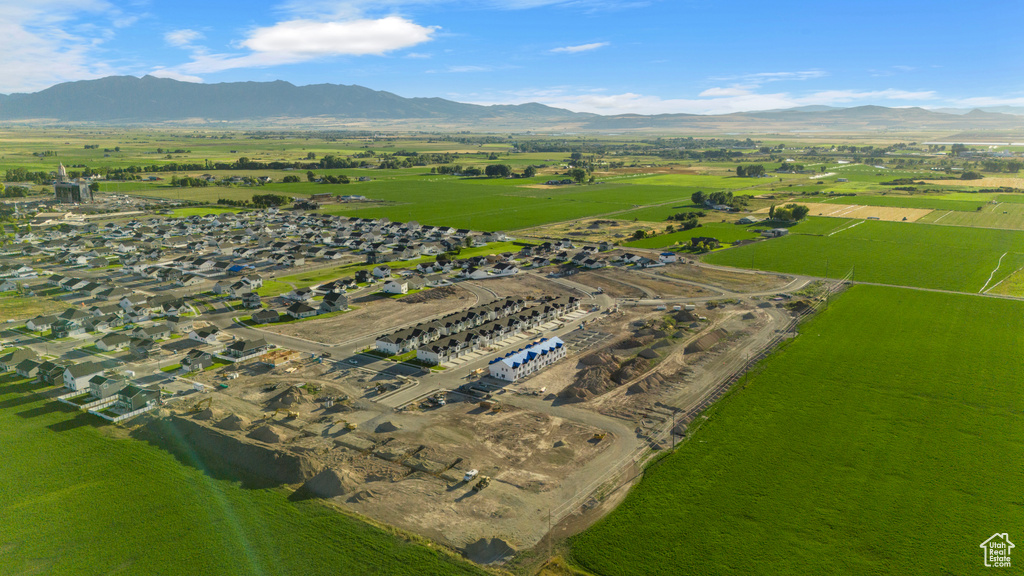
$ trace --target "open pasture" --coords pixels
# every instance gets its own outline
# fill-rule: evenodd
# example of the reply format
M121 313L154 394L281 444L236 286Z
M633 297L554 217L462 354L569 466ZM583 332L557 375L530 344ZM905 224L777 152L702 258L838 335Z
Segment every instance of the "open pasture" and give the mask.
M1019 351L1024 344L1024 302L856 285L801 329L801 336L767 359L726 397L690 426L691 439L675 453L653 465L616 511L570 541L572 561L594 574L622 576L677 574L973 574L984 570L980 544L1001 526L1019 526L1024 520L1019 497L1020 449L1024 442L1024 386L1018 376L1024 367Z
M986 204L979 210L969 212L936 210L918 220L923 223L934 223L943 225L1006 229L1013 230L1024 230L1024 203L1012 202L999 202L995 204Z
M417 544L313 501L292 502L287 490L275 488L255 489L204 474L205 461L196 454L185 466L173 456L141 440L107 437L99 419L30 394L41 386L10 376L0 377L0 438L5 456L0 471L0 515L5 521L0 536L0 573L7 575L34 574L71 575L116 574L162 575L343 574L484 574L482 570L440 551Z
M1024 232L877 221L860 221L821 236L797 234L712 253L704 257L708 263L815 276L841 277L855 267L855 280L895 285L975 292L993 284L1024 265Z

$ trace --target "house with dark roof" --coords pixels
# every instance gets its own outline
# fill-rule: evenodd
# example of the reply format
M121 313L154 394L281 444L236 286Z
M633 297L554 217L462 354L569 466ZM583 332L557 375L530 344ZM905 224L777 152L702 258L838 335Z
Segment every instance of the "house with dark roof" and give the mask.
M68 366L64 372L64 385L68 388L75 391L87 389L89 380L94 376L98 374L102 374L104 370L101 364L94 362L84 362Z
M238 340L229 345L225 350L225 354L236 361L248 359L263 354L272 347L263 338L251 340Z

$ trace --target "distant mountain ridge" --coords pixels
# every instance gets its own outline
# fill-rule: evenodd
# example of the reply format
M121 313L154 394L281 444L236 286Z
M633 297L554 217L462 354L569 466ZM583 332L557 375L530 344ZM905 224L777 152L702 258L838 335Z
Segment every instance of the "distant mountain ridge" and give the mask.
M409 98L356 85L324 84L297 86L285 81L202 84L152 77L114 76L99 79L62 83L35 93L0 94L0 121L36 121L129 124L232 122L268 124L293 123L300 119L316 125L318 120L331 120L338 125L365 125L372 121L386 127L408 126L417 129L450 129L456 127L478 127L498 130L631 131L676 130L694 132L732 131L947 130L1024 130L1024 116L979 110L963 111L941 111L916 108L802 106L798 108L715 115L677 114L641 115L634 114L608 115L580 113L536 103L489 106L461 103L441 98Z

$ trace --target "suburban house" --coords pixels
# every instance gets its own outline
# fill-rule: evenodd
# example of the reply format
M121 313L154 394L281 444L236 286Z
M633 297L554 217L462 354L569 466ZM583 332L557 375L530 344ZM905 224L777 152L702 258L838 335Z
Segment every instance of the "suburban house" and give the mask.
M294 319L300 319L315 316L318 314L318 310L302 302L297 302L286 308L286 313Z
M262 354L270 349L271 345L267 343L263 338L252 340L238 340L229 345L225 350L225 354L236 361L240 361L255 357Z
M260 295L254 292L249 292L242 295L242 303L244 308L249 309L257 309L262 308L262 304Z
M188 335L188 338L200 342L210 345L213 345L217 343L217 336L221 330L215 326L211 325L200 329L191 331Z
M87 388L90 379L94 376L103 373L104 369L99 363L89 362L84 362L67 367L64 372L64 385L68 388L74 391L83 390Z
M128 383L122 378L112 378L99 374L90 378L88 390L93 397L100 399L105 399L115 395L125 387Z
M40 363L35 360L29 359L25 359L16 365L15 372L20 376L24 378L35 378L39 371Z
M38 359L37 354L32 349L26 348L5 351L0 357L0 370L7 372L15 369L18 364L27 359Z
M106 352L110 352L120 350L129 346L130 338L126 335L119 333L113 333L105 336L97 341L96 345L98 349Z
M280 319L280 315L278 311L267 309L263 309L256 312L251 316L252 322L259 324L264 324L278 321Z
M39 316L26 322L26 327L31 331L44 331L50 329L53 323L57 321L57 317L52 315L45 315L43 316Z
M320 313L326 313L344 310L348 309L348 299L346 295L342 293L332 292L324 296L320 306Z
M382 292L389 294L406 294L409 288L408 283L405 279L390 279L383 285Z
M672 252L664 252L659 255L659 260L664 263L673 263L678 261L678 255Z
M196 372L204 370L213 365L214 360L211 354L203 351L194 349L189 351L183 358L180 364L187 372Z
M142 388L132 385L127 385L116 393L116 399L115 408L125 413L135 411L150 406L154 405L159 401L160 393L159 389Z

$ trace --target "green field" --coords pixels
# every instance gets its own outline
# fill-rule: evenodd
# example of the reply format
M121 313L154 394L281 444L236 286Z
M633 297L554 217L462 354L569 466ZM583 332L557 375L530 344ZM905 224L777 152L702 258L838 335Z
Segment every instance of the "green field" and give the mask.
M239 483L213 478L203 473L201 460L184 465L169 454L141 440L108 438L98 419L27 393L38 385L8 377L0 378L0 440L5 456L0 471L0 516L5 524L0 534L0 575L88 575L99 574L166 575L209 575L434 574L484 574L481 570L437 550L413 543L312 501L292 502L283 489L244 489Z
M969 200L953 200L940 195L930 196L921 195L913 196L894 195L876 196L858 195L854 197L844 196L829 198L822 198L821 203L856 205L888 207L896 207L930 209L948 211L975 211L985 206L987 202L976 198ZM813 196L808 202L816 202Z
M739 240L757 238L761 236L757 233L753 233L752 229L759 228L758 224L748 225L740 225L728 223L716 223L712 222L693 229L661 235L625 243L624 246L638 248L655 249L672 246L678 242L687 244L690 238L697 237L712 237L724 244L733 243Z
M801 330L803 335L762 363L760 372L744 379L733 393L708 411L709 418L676 453L654 465L614 512L570 541L572 561L600 576L632 576L678 574L971 574L983 572L980 543L996 532L1018 529L1024 522L1019 480L1024 472L1024 386L1018 376L1024 368L1024 306L1021 302L856 285Z
M918 222L925 223L934 223L951 226L961 226L1024 230L1024 203L1010 202L1012 203L986 204L981 210L968 212L958 211L936 211L922 217Z
M707 263L816 276L826 276L841 277L855 267L855 280L895 285L977 292L983 288L1005 252L1005 257L992 277L990 286L1024 265L1024 232L876 221L861 221L825 237L797 234L712 253L705 257Z

